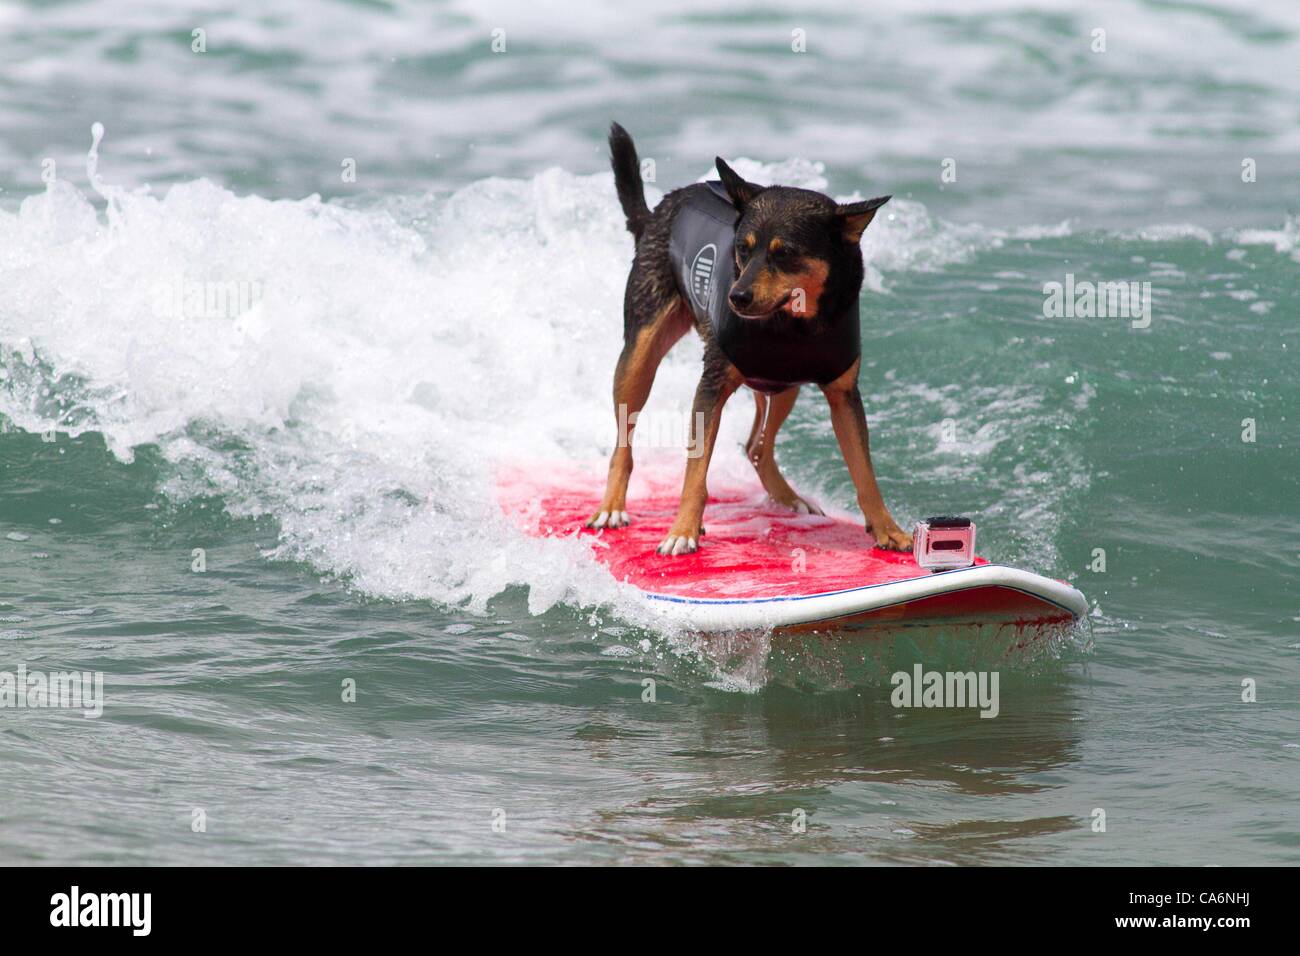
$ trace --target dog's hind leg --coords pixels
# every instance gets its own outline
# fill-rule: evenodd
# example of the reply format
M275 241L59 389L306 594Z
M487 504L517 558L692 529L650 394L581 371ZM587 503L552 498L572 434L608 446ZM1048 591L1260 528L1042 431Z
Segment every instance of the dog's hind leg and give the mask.
M773 500L800 513L823 514L822 510L814 503L800 496L793 490L779 470L775 457L775 440L778 431L792 409L800 391L797 386L770 396L755 390L756 407L755 420L746 448L747 456L754 467L764 488Z
M626 508L626 493L633 466L631 441L636 419L648 399L658 366L672 347L692 326L690 314L682 299L675 295L648 320L625 338L625 343L615 370L613 396L618 433L608 472L605 493L599 508L585 524L590 528L617 528L632 523Z

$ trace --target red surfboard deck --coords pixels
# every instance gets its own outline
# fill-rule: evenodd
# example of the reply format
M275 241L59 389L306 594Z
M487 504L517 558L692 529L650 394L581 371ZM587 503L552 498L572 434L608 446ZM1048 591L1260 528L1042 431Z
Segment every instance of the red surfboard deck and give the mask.
M706 631L766 627L781 629L860 627L877 623L1006 622L1029 624L1066 622L1086 612L1086 601L1073 587L1027 572L978 560L975 567L933 575L917 566L911 554L876 549L861 523L837 517L796 514L766 499L761 488L722 487L710 495L704 518L706 532L696 553L671 557L655 553L676 515L680 485L643 478L629 495L628 508L634 524L620 529L589 530L583 527L599 504L604 478L583 469L549 466L503 472L497 484L503 509L532 535L566 537L576 533L592 543L592 554L616 579L638 587L662 614Z

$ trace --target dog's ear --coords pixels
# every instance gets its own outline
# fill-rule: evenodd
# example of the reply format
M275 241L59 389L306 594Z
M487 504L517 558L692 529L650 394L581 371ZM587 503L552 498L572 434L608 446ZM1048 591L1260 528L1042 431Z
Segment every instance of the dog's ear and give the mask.
M723 186L737 209L741 209L753 199L764 187L747 182L731 169L721 157L715 157L715 164Z
M890 195L848 204L841 204L836 207L836 222L845 240L850 243L856 244L867 227L873 219L877 210L892 198Z

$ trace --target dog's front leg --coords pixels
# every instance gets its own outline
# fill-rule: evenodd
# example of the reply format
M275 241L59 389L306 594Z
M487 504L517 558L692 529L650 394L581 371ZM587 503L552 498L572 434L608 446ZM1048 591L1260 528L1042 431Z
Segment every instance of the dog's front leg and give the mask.
M660 555L677 555L695 552L704 529L702 523L707 497L707 472L719 429L723 406L743 381L739 371L718 353L706 346L705 367L694 398L691 417L687 467L677 516L667 536L657 549Z
M830 408L833 428L857 493L857 500L866 520L867 528L880 548L907 551L912 549L912 536L901 529L889 513L879 489L870 457L868 426L857 382L860 360L837 380L822 387Z

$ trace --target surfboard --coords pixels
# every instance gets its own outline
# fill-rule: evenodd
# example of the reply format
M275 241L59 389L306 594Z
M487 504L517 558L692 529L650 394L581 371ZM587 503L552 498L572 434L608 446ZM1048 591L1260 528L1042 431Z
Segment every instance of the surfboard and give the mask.
M650 610L673 624L704 633L758 629L832 631L898 626L992 624L1031 628L1070 623L1088 613L1085 595L1069 584L1028 571L978 559L973 567L937 572L925 571L907 554L875 548L860 522L844 516L797 514L767 499L760 488L726 487L710 491L700 549L690 555L662 556L655 553L677 513L678 493L673 485L643 486L627 502L635 522L624 528L593 530L582 527L600 501L604 477L578 470L551 467L508 470L498 476L498 493L503 509L526 534L543 537L577 537L591 544L592 556L617 579L639 589Z

